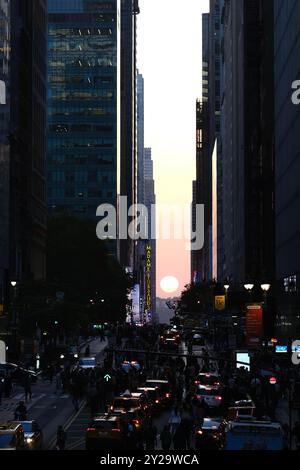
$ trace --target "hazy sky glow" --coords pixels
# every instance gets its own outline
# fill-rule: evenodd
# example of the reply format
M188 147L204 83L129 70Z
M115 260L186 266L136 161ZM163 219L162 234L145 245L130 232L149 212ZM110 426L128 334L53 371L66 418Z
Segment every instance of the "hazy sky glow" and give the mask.
M209 0L139 0L141 12L138 18L138 66L145 79L145 147L152 147L156 188L157 204L190 204L192 200L192 181L195 177L195 99L201 95L202 43L202 13L209 12ZM160 280L167 275L174 276L179 280L180 287L173 295L179 295L185 284L190 283L190 252L186 250L186 240L167 241L158 239L157 246L157 296L168 297L160 288Z

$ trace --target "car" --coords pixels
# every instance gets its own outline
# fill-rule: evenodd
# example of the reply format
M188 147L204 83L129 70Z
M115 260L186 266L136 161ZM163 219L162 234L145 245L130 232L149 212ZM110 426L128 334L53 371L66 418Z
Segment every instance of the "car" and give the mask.
M131 409L138 409L146 412L150 409L151 405L147 399L146 395L143 393L139 393L135 392L137 393L132 393L121 396L115 397L112 402L110 406L110 412L114 412L114 410L122 410L126 412Z
M97 362L95 357L91 357L87 358L80 358L78 363L78 367L82 369L92 369L96 367L97 366Z
M228 409L228 419L233 420L242 417L247 417L251 418L255 416L256 411L256 407L255 404L251 398L250 397L245 399L235 401L232 407L231 405Z
M24 432L25 441L25 445L28 450L41 450L43 447L43 435L42 431L36 421L32 420L33 421L22 421L20 422L22 425Z
M163 406L169 406L173 405L174 397L171 386L168 380L152 379L147 379L145 383L146 388L147 387L155 387L158 391L162 401Z
M160 336L160 340L159 343L160 349L165 350L171 349L172 350L178 350L180 343L180 334L173 332L168 331Z
M148 399L148 400L151 404L152 410L158 412L156 411L160 411L163 405L163 399L164 397L160 395L160 391L158 388L154 387L137 387L137 392L143 393Z
M25 368L16 364L10 363L1 363L0 366L0 376L4 377L5 375L9 374L11 377L13 382L15 383L22 384L23 381L25 377L29 374L31 378L31 381L33 384L37 382L38 377L36 372L30 369Z
M141 433L142 429L143 423L147 415L147 414L142 411L142 410L134 408L129 408L128 410L124 411L124 409L114 409L112 415L119 416L126 424L127 422L132 421L135 426L136 430Z
M126 440L125 436L126 424L121 416L108 413L103 413L94 417L87 427L85 435L85 444L86 450L102 450L113 449L117 450L125 448Z
M195 381L195 385L199 385L216 386L220 386L221 382L219 375L215 373L207 372L209 373L199 373Z
M132 370L134 369L135 370L138 372L140 372L142 369L142 367L138 361L123 361L121 365L121 370L122 368L123 372L128 373Z
M223 398L221 389L217 387L208 386L202 385L198 385L196 391L196 398L200 400L204 400L207 406L211 408L220 408L223 403Z
M0 450L25 450L25 439L24 430L20 422L10 421L12 422L8 422L0 423Z
M214 418L208 417L204 419L202 425L196 426L195 431L195 442L196 450L214 449L219 450L223 449L225 442L225 431L227 423L223 418Z
M203 336L197 333L195 333L192 338L192 341L193 345L202 346L200 347L205 347L205 340Z

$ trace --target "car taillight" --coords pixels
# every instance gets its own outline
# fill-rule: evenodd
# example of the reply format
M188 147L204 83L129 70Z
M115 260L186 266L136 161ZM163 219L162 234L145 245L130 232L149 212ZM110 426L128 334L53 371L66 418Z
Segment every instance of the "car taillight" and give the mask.
M110 410L113 411L114 407L112 406L110 406Z
M200 381L195 381L195 384L198 385L200 384Z
M159 400L158 399L154 401L156 402L154 403L159 404Z
M214 385L220 385L220 383L218 382L214 382Z
M222 399L222 397L220 396L215 396L214 398L217 400L221 401Z
M137 425L141 424L139 419L134 419L133 422L136 426Z
M115 428L111 430L113 431L111 432L121 432L121 430L117 428Z
M165 397L166 395L166 398L170 398L171 394L170 396L170 393L166 393Z
M94 428L90 427L92 428L87 428L86 432L87 431L88 432L92 432L96 431L96 428Z
M203 431L201 430L197 430L196 434L201 435L203 434Z
M202 399L203 397L201 395L197 395L197 399Z

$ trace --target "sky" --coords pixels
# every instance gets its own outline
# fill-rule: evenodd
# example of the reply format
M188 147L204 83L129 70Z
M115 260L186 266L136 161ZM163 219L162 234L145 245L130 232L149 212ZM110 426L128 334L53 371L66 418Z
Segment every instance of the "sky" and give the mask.
M152 147L157 205L168 204L190 205L192 200L192 182L195 178L196 168L195 157L196 113L195 109L196 99L201 97L202 49L202 13L209 12L209 0L139 0L141 12L138 18L138 71L143 74L145 82L145 147ZM173 294L179 296L185 285L190 282L190 252L186 248L187 241L183 238L182 240L157 240L157 297L170 297L160 289L160 280L167 275L174 276L179 280L179 289Z

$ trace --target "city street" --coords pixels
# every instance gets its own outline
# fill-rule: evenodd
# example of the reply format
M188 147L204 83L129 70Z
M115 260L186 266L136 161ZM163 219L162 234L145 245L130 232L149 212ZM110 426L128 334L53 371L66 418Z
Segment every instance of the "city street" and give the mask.
M73 420L77 413L75 412L70 393L63 393L61 389L56 393L55 379L52 384L47 380L43 380L40 374L37 384L32 385L32 399L27 402L26 405L28 412L28 419L32 420L36 420L43 431L44 441L44 449L53 448L53 443L55 443L57 429L59 425L65 425ZM0 421L3 422L14 419L14 412L20 400L25 402L25 394L21 386L15 386L12 395L10 399L4 399L0 408ZM99 338L90 343L90 351L91 355L97 357L97 360L101 362L103 355L103 351L107 345L107 342L100 343ZM84 407L85 399L80 404L80 408Z
M20 455L29 461L61 460L65 454L69 466L74 454L78 468L108 463L134 469L139 464L190 464L172 457L196 454L197 465L206 466L201 455L209 453L207 467L233 468L230 458L241 468L240 454L255 469L255 455L261 467L274 467L270 455L277 464L300 448L300 0L4 0L0 0L0 449L17 451L0 457L10 456L9 468ZM142 459L130 460L130 453L142 455ZM114 452L125 457L115 461Z

